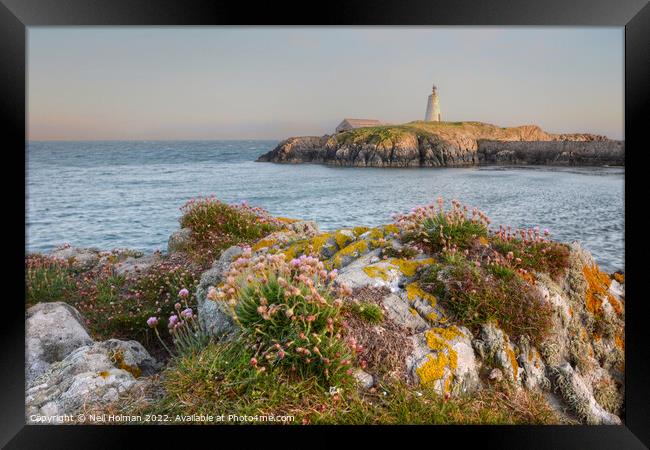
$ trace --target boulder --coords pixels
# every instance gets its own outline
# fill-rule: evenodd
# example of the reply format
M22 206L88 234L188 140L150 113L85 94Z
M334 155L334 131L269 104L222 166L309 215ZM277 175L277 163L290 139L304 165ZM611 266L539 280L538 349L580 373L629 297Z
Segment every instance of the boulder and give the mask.
M87 345L92 344L92 340L83 324L83 319L76 309L63 302L52 302L48 303L40 303L28 309L26 313L26 381L28 385L37 377L46 371L53 362L60 361L77 348Z
M26 391L26 415L28 423L32 423L34 415L55 416L80 412L85 407L100 407L118 400L120 395L125 393L138 384L139 377L153 373L161 367L137 341L121 341L112 339L105 342L95 343L77 348L60 361L54 363L29 386Z
M99 263L100 257L100 252L98 249L90 248L80 248L68 246L64 246L56 249L49 255L54 258L67 261L74 270L86 271L92 269Z
M183 252L187 250L192 234L192 230L186 227L178 230L171 234L168 240L168 244L167 249L168 253Z

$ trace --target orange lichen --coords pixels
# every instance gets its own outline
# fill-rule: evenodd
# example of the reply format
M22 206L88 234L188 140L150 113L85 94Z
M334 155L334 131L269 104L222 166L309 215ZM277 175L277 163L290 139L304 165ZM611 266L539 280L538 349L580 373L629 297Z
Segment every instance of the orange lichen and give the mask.
M137 365L133 366L129 365L125 363L123 354L121 350L116 350L112 355L111 361L115 364L117 368L124 370L132 374L134 378L138 378L141 374L141 369Z
M513 370L513 374L514 380L517 380L519 367L518 365L516 356L514 352L510 347L510 346L506 345L505 348L507 354L510 360Z
M623 311L623 308L621 302L620 302L614 298L610 293L607 297L610 304L614 310L617 315L621 315Z
M611 282L611 280L608 275L600 270L596 264L590 266L586 264L583 268L583 273L588 284L587 291L585 297L585 303L586 309L594 315L598 315L602 314L602 300L604 296L612 295L607 293Z
M625 282L625 278L624 274L616 272L616 273L613 274L613 278L618 282L621 284L624 284Z
M105 379L109 376L109 372L106 371L102 371L98 373L99 376Z
M616 334L614 339L615 341L616 346L622 350L624 350L625 345L623 337L619 334Z

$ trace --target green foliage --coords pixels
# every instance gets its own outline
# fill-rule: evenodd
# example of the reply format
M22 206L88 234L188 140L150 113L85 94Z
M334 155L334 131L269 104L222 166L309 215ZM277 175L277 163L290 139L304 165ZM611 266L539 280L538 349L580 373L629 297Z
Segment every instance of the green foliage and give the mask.
M224 250L231 246L246 243L251 243L269 234L282 228L283 224L260 208L252 207L245 204L239 205L230 205L212 198L191 199L182 209L181 226L192 230L187 252L196 262L203 264L209 264Z
M442 298L445 308L462 324L476 331L484 323L491 320L496 321L501 328L512 337L527 336L537 345L545 338L551 326L552 309L543 299L540 292L521 278L508 273L508 269L491 267L486 269L467 262L446 268L444 275L444 282L436 281L431 285L423 283L423 288Z
M382 322L384 318L383 310L377 305L373 303L369 302L355 301L350 302L346 303L345 308L363 320L372 324L378 324Z
M76 283L74 276L74 272L66 261L54 259L40 254L34 254L26 257L26 304L31 305L40 302L69 301L71 296L75 294Z

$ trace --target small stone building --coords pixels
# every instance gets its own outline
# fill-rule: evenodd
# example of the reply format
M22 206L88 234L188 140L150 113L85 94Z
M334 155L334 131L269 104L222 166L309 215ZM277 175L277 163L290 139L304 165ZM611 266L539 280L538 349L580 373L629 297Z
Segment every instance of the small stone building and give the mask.
M383 124L379 120L371 119L357 119L345 118L335 129L336 133L358 128L378 126Z

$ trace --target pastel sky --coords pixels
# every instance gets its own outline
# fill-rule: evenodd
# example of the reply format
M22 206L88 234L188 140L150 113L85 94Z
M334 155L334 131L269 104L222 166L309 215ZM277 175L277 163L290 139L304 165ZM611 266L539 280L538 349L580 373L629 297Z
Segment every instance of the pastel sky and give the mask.
M438 85L443 121L474 120L509 126L535 123L550 132L591 132L617 139L623 138L624 74L624 28L555 27L36 27L28 28L28 137L32 140L157 139L278 139L293 135L320 135L331 132L343 117L373 118L395 123L422 120L432 83Z

